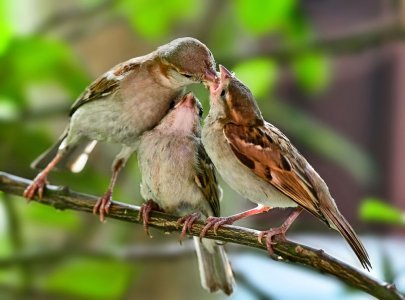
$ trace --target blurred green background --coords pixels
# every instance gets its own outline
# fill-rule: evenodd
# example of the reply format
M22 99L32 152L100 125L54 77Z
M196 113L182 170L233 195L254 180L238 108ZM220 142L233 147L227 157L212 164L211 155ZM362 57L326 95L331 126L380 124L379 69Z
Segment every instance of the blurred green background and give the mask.
M205 0L78 0L72 1L32 0L0 0L0 170L30 178L37 174L29 168L31 161L55 141L66 125L70 105L92 80L119 62L153 51L156 47L177 37L190 36L200 39L211 49L217 61L230 69L251 88L266 118L285 132L327 182L341 211L361 235L371 256L374 277L396 283L400 290L405 291L404 227L405 223L405 160L405 85L405 47L400 40L405 35L402 26L405 19L403 1L380 0L342 1L291 0L275 1L245 0L225 1ZM196 261L190 245L181 247L176 244L177 238L153 231L154 239L146 238L140 226L109 220L102 224L92 215L67 211L62 212L0 193L0 299L191 299L223 299L222 294L210 295L200 287ZM239 285L231 299L371 299L367 295L347 289L335 280L293 266L272 262L265 254L232 245L227 245ZM49 179L53 184L66 185L78 191L99 195L105 191L109 181L111 163L118 150L116 145L99 144L81 174L53 173ZM290 237L314 247L319 247L349 263L358 266L356 259L340 237L308 214L298 220L290 231ZM119 177L114 199L138 205L142 203L139 193L140 176L134 156ZM253 204L241 198L222 183L225 192L221 212L226 215L250 208ZM245 226L262 229L281 224L288 212L276 211L241 222ZM208 93L202 86L192 86L204 106L208 112Z

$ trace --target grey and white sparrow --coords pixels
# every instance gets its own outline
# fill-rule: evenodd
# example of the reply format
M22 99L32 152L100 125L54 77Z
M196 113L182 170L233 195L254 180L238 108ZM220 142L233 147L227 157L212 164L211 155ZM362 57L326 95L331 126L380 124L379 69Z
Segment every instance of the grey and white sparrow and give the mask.
M56 144L34 161L31 166L42 170L34 181L24 192L24 196L30 200L36 192L41 199L49 171L56 167L78 172L84 167L89 154L93 149L97 141L105 141L122 145L122 150L116 157L112 166L112 176L108 190L99 200L94 209L94 213L99 213L101 221L109 210L112 192L119 172L123 167L130 156L136 149L139 137L143 132L152 128L163 118L169 109L170 103L180 95L184 93L184 87L195 82L207 82L216 81L215 62L211 52L206 46L196 39L187 37L177 39L144 56L133 58L117 65L94 81L80 96L73 105L70 112L70 123Z
M141 209L141 216L144 222L145 229L147 230L148 214L153 206L158 207L165 212L180 216L179 224L184 223L181 239L185 236L187 229L191 227L194 221L201 217L205 219L209 216L219 216L221 191L217 183L214 167L208 157L202 145L200 137L200 119L202 115L202 107L192 93L188 93L182 99L163 119L155 128L141 135L138 151L138 160L142 176L141 193L143 198L149 200ZM202 239L194 237L199 264L200 274L203 287L212 292L221 290L228 295L232 293L234 281L231 267L223 247L217 244L214 240Z
M303 209L307 211L340 233L352 248L365 269L371 267L368 254L358 237L348 222L339 211L331 195L325 182L279 129L264 120L253 96L248 88L224 67L220 65L220 83L211 85L210 90L210 101L211 107L202 131L202 139L206 150L212 161L223 178L234 190L244 197L258 204L257 208L228 217L222 218L212 217L208 219L202 235L213 226L215 231L220 226L224 224L231 224L239 219L275 208L281 208L294 207L295 209L281 227L262 232L259 237L260 242L266 235L266 245L272 255L272 237L277 234L284 235L291 224Z

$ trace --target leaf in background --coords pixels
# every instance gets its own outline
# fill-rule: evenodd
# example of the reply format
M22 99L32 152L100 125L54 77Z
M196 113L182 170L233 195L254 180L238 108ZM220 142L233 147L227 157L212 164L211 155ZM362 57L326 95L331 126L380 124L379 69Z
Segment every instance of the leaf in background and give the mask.
M363 200L360 209L360 216L363 220L391 224L398 224L405 225L405 213L401 211L387 203L377 198L367 198Z
M70 211L66 210L62 211L58 210L55 210L55 208L43 205L33 202L28 206L23 202L24 208L20 210L23 216L23 220L29 222L26 224L30 226L39 225L44 226L44 228L62 229L65 231L77 231L81 229L82 224L77 212Z
M88 82L87 78L81 66L69 48L63 43L59 41L35 37L14 38L6 51L0 58L0 95L13 100L20 104L24 103L28 86L34 84L49 81L58 82L64 87L72 98L76 98L83 88Z
M278 29L289 21L292 12L296 5L296 0L269 1L257 0L239 0L234 3L236 7L236 11L243 25L252 33L258 35L262 35Z
M43 282L44 289L50 292L60 293L80 297L87 297L97 299L121 299L128 288L132 267L125 263L104 261L93 259L71 259L61 266Z
M19 111L18 105L15 102L10 99L3 98L0 94L0 121L10 121L18 119Z
M324 90L328 84L330 80L330 67L328 61L324 55L316 53L306 53L308 54L301 55L294 60L292 66L296 76L299 85L306 91L310 93L316 93L320 92Z
M233 69L236 75L243 83L247 85L254 95L254 96L259 98L263 97L273 90L275 86L277 78L277 66L275 62L270 59L262 58L258 58L247 61L241 63L237 65Z
M7 8L6 0L0 0L0 57L6 50L10 43L12 37L12 33L11 26L8 21L7 14L8 9Z
M152 38L161 38L167 36L175 23L182 19L189 19L196 15L201 9L201 5L205 4L199 1L187 0L168 0L164 1L156 0L125 0L120 4L125 14L129 14L130 21L135 30L145 37Z

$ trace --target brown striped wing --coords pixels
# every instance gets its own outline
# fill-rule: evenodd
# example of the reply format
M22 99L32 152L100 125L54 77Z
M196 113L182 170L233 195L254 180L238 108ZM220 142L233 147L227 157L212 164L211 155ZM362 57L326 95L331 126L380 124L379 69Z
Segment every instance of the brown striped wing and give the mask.
M230 123L224 126L224 134L231 147L235 155L240 161L254 172L258 176L273 186L293 200L298 204L316 216L321 217L318 207L318 200L312 186L301 165L298 164L294 156L297 151L290 143L288 139L275 127L270 124L266 124L263 126L242 126Z

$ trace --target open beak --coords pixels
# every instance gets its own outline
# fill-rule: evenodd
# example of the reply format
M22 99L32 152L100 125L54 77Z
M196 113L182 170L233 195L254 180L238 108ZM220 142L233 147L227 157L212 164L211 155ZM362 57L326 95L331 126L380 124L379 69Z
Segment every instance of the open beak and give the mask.
M211 68L208 68L205 70L204 79L210 86L210 83L214 83L218 81L218 77L216 72L215 70Z
M227 83L233 76L233 74L223 66L221 65L219 65L220 73L220 81L210 85L210 93L214 96L218 96L221 92L223 88Z
M174 107L184 106L185 107L194 108L196 104L196 100L193 93L191 92L187 92L189 93L185 94L178 104Z
M222 65L219 65L220 73L220 82L223 83L228 79L232 78L233 76L233 74L227 69Z

